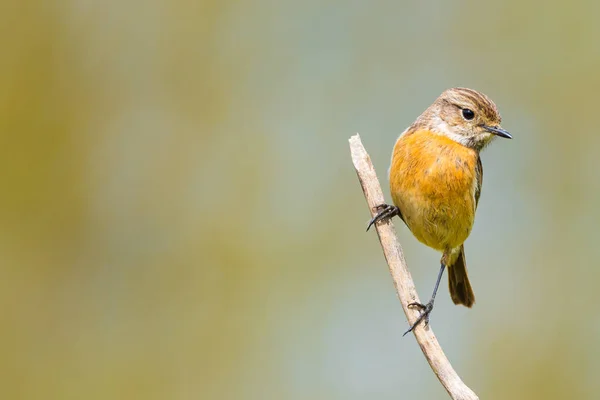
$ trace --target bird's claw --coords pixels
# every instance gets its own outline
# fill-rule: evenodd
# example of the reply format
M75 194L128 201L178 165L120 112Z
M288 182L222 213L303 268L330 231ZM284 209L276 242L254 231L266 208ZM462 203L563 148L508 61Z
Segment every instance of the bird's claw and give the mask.
M415 327L423 320L426 327L429 323L429 316L433 308L433 301L431 301L426 304L415 302L408 304L408 308L418 308L421 312L420 316L417 319L407 331L402 335L404 336L408 333L414 330Z
M369 222L366 230L368 231L372 225L379 221L386 220L396 215L399 215L399 209L395 206L390 205L386 204L380 204L380 205L373 207L373 211L379 211Z

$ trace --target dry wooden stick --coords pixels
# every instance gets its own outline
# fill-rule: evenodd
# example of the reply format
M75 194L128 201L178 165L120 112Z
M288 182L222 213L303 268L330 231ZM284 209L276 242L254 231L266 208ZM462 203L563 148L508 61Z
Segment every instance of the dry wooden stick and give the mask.
M419 301L415 286L405 261L402 249L398 241L393 224L389 220L385 222L378 222L375 227L400 301L410 325L414 323L419 316L419 311L409 308L408 304ZM462 381L451 365L430 327L420 323L413 331L415 337L432 369L453 400L478 400L477 395L468 387ZM385 203L382 190L369 156L363 146L358 134L349 138L352 160L355 168L372 216L376 215L375 206Z

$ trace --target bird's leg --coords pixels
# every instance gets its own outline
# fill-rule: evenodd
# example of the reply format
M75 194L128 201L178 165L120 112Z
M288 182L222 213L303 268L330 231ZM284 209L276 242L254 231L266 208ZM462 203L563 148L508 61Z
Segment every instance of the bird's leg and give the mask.
M386 220L392 218L393 216L400 215L400 211L398 207L386 204L382 204L374 207L374 211L379 211L370 221L367 227L367 232L372 225L379 221Z
M420 322L424 320L426 326L429 322L429 316L433 308L436 295L445 267L445 265L441 262L441 266L433 292L432 296L429 302L425 304L417 303L416 302L408 304L408 307L415 307L421 310L421 314L415 322L403 335L403 336L412 331Z

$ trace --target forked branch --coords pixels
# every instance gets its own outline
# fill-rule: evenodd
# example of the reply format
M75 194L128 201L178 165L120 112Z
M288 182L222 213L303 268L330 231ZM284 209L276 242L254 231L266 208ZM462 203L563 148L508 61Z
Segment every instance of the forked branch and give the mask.
M397 239L395 229L391 221L377 223L375 227L402 307L411 326L419 316L419 311L409 308L408 304L419 301L415 286L405 261L402 249ZM456 372L445 355L431 328L421 323L412 331L433 371L453 400L478 400L477 396L470 388L465 385ZM369 156L363 146L358 134L349 138L352 159L372 217L376 214L375 207L385 202L382 190Z

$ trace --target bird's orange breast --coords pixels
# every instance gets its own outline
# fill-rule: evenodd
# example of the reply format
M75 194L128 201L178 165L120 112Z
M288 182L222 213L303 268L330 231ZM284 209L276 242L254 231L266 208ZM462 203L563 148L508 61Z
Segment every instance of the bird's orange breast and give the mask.
M461 145L447 137L424 130L403 134L395 144L389 176L391 193L394 204L398 206L408 227L418 240L435 249L442 251L453 249L461 245L467 238L473 225L476 207L475 190L477 183L475 168L477 164L478 155L476 151Z

